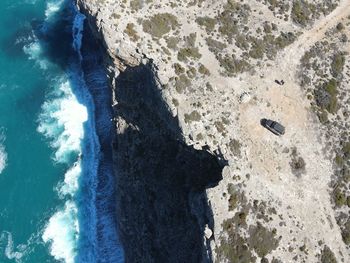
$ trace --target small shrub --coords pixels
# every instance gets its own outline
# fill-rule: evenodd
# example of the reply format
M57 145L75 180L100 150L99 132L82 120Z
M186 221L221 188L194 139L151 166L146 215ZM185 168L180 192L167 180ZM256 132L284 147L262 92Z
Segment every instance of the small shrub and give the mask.
M338 108L337 103L337 93L338 95L337 86L337 81L334 79L330 79L332 80L328 81L314 91L315 95L316 103L321 109L325 109L330 113L334 113L336 112Z
M305 171L306 164L303 158L300 156L299 155L296 148L294 146L292 149L291 156L291 160L290 165L293 173L298 177L300 177L302 173L306 172Z
M125 30L124 31L130 38L131 40L136 41L139 39L139 35L138 37L137 33L134 28L134 24L132 23L128 23Z
M180 40L180 38L176 37L172 37L174 36L166 38L167 47L170 49L175 50L177 50L177 47Z
M191 84L191 82L186 75L182 74L177 78L177 79L175 83L175 87L177 92L179 93L183 93L185 89L189 87Z
M335 77L336 78L342 74L345 63L345 57L343 53L337 53L333 58L331 65L331 70L333 77Z
M201 26L205 27L206 31L208 34L212 32L214 30L216 23L216 19L212 18L205 16L207 17L198 17L196 20L197 23Z
M336 29L339 31L341 31L346 28L344 26L341 22L337 24Z
M202 55L199 52L198 48L192 47L187 47L179 50L178 55L177 57L179 61L188 61L188 58L198 59L201 58Z
M232 139L229 144L230 151L236 156L241 156L241 144L238 140L234 139Z
M345 157L350 159L350 142L346 142L346 144L345 142L342 148L342 150L344 157Z
M337 261L334 254L328 246L327 247L326 245L322 251L321 256L321 263L337 263Z
M311 16L310 6L306 1L302 0L297 0L293 2L293 4L291 14L292 21L302 26L305 26L310 22Z
M176 74L179 75L185 72L185 69L178 63L174 63L173 66Z
M185 119L185 123L197 122L200 121L201 117L201 115L195 110L196 111L192 111L190 114L186 114L184 115Z
M250 226L249 230L250 236L249 241L250 247L254 248L255 251L259 257L263 257L270 253L273 250L277 248L279 244L279 240L275 237L275 231L271 231L259 223L258 222L257 226Z
M336 189L334 192L334 201L336 206L339 207L344 206L346 203L347 202L345 194L339 189Z
M209 76L210 75L210 71L202 64L201 63L198 70L199 72L200 73L204 75L208 75Z
M166 34L171 30L175 30L178 26L177 18L173 15L168 13L161 13L153 16L148 20L144 20L142 24L144 32L148 33L157 38L159 38Z

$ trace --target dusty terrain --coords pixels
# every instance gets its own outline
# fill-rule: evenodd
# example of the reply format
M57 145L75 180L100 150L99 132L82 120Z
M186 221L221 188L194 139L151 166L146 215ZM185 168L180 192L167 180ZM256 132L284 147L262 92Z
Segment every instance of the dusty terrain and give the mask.
M349 134L342 138L343 130L335 127L349 127L349 115L343 113L349 108L348 98L349 86L349 45L350 4L349 0L333 1L300 1L208 1L201 0L175 2L169 1L136 1L80 0L80 5L96 35L102 40L109 56L109 69L112 74L140 64L152 63L159 91L171 114L176 117L186 143L196 149L208 147L210 152L223 154L228 163L223 172L223 179L217 187L207 189L207 197L213 213L214 224L211 228L213 235L207 234L214 262L350 262L350 255L348 231L349 199L348 182L340 183L336 175L338 170L348 169L349 160L345 151L341 168L335 167L334 158L336 151L326 144L337 144L342 140L350 142ZM317 86L332 78L332 73L340 88L331 99L339 98L335 108L317 106ZM323 69L319 76L314 71L304 68L305 54L317 45L326 46L329 41L330 48L316 53L319 63L315 68ZM280 137L274 135L260 125L261 118L277 120L286 126L286 134ZM340 52L343 60L335 76L331 68L333 56ZM339 206L333 194L340 189L344 202ZM328 126L320 119L321 113L328 116ZM303 84L302 73L312 80L307 84ZM285 85L278 85L274 80L284 80Z

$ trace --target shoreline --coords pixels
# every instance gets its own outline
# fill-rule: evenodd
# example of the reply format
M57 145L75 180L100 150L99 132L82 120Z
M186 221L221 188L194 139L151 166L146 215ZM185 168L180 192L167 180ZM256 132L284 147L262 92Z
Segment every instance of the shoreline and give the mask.
M113 136L113 126L111 122L112 117L111 108L111 91L108 84L107 76L105 70L101 64L101 49L91 36L90 28L85 23L83 33L81 50L83 78L87 89L90 94L93 106L92 118L94 133L96 133L98 144L98 150L94 158L99 162L93 165L96 173L94 181L96 189L96 195L92 204L95 208L96 226L94 234L96 238L94 246L96 254L96 259L102 258L108 261L103 262L122 262L123 258L123 251L118 236L116 225L117 220L115 212L115 175L113 174L112 153L111 144ZM81 261L86 263L86 260Z

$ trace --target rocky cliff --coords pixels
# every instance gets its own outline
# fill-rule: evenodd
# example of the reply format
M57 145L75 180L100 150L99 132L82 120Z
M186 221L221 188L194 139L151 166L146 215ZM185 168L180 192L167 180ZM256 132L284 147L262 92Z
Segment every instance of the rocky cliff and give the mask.
M336 127L345 127L349 124L346 96L336 96L341 92L345 94L349 90L347 72L349 44L347 40L350 10L347 1L264 1L222 1L200 0L169 1L135 0L120 1L98 0L77 0L80 10L86 15L89 28L105 51L105 66L109 71L116 136L113 145L115 172L117 180L117 206L118 222L127 262L324 262L349 261L349 222L346 215L350 210L343 199L348 197L348 181L344 180L349 163L345 142L341 153L337 147L337 163L333 163L334 150L326 148L328 137L338 138L342 132L340 128L329 135L320 120L340 121ZM262 117L277 120L286 126L286 134L278 138L259 124ZM311 50L321 46L330 57L319 56ZM319 103L319 94L326 98L323 105ZM342 171L340 177L334 177L334 171ZM345 134L344 141L349 140L349 134ZM311 86L322 90L312 90Z

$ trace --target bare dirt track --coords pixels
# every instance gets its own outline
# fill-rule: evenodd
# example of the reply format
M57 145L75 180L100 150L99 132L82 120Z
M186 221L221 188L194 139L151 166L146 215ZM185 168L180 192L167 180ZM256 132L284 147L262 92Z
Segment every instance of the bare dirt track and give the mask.
M242 132L247 144L247 157L252 164L255 176L249 182L247 188L251 195L258 196L266 200L280 200L279 206L283 214L289 215L286 232L282 234L281 244L286 248L294 236L299 240L304 242L310 249L309 262L317 262L312 256L319 253L317 242L321 239L332 249L339 259L344 257L345 262L350 262L349 254L342 239L340 230L335 220L329 193L329 184L332 171L332 162L323 156L318 123L311 112L310 103L300 88L297 77L299 63L302 55L318 41L324 38L326 31L333 27L350 15L350 1L345 0L340 2L339 6L332 13L316 22L313 27L306 31L291 45L281 52L273 64L249 80L251 86L257 86L254 93L258 99L240 107ZM286 134L281 137L277 137L262 127L257 125L261 118L268 118L280 121L286 126ZM298 176L291 172L291 147L296 147L298 153L305 161L306 165L305 172ZM274 83L274 79L286 81L282 87ZM284 258L283 262L290 262L291 258Z

